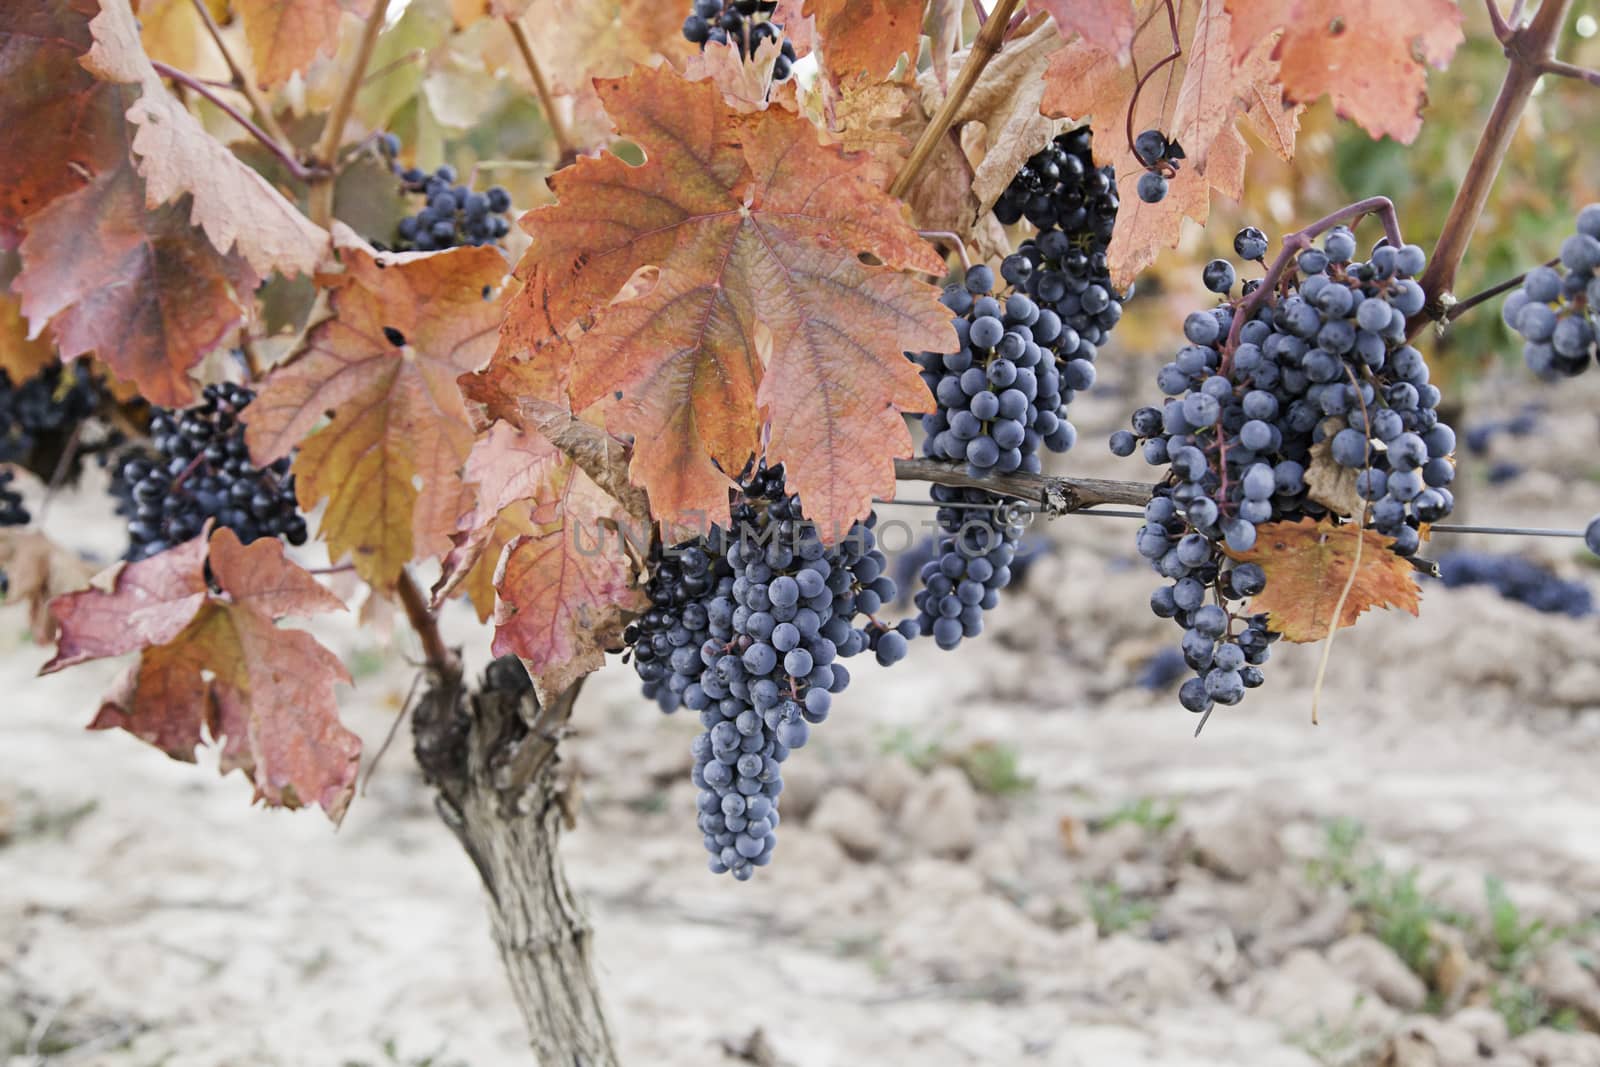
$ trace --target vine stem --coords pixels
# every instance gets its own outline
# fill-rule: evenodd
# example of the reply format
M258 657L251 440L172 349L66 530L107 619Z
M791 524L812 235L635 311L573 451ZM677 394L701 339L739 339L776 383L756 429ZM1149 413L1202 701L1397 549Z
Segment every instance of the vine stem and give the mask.
M959 235L951 231L931 230L918 230L918 235L925 238L946 240L952 244L962 263L964 270L970 270L972 265L971 259L964 243Z
M192 0L192 4L232 75L232 85L245 96L262 127L278 143L287 146L293 143L277 121L275 114L245 73L226 44L204 0Z
M344 130L352 111L378 38L384 27L389 0L376 0L364 26L355 58L349 69L315 151L314 162L327 168L321 179L313 185L309 200L309 214L313 222L326 229L331 223L333 212L333 168Z
M185 72L158 61L152 61L152 65L158 74L195 92L219 108L254 137L275 156L279 159L297 180L309 182L318 178L322 172L304 165L289 149L286 144L273 137L202 81Z
M505 21L528 70L552 133L562 166L576 158L577 150L572 141L571 136L557 109L555 99L519 18L506 17Z
M1148 82L1160 69L1174 62L1182 56L1183 52L1178 30L1177 14L1171 0L1163 0L1168 20L1172 46L1171 52L1153 65L1137 79L1125 116L1125 135L1129 153L1141 163L1145 162L1135 148L1133 131L1134 117L1140 95Z
M421 642L425 659L429 667L443 678L459 678L461 667L458 657L445 643L439 629L436 614L430 609L427 597L408 570L403 568L397 584L397 594L409 622Z
M1259 286L1235 308L1223 358L1230 364L1232 353L1237 346L1243 325L1272 294L1287 267L1299 252L1307 248L1315 237L1341 224L1354 222L1370 214L1378 214L1383 223L1388 241L1398 248L1403 242L1393 202L1387 197L1375 196L1345 206L1284 237L1280 252L1270 265ZM1226 373L1229 366L1225 364L1221 373Z
M999 0L972 45L967 61L962 68L951 91L917 141L906 163L895 177L888 190L892 197L903 198L917 176L928 161L941 138L945 135L959 110L986 66L999 52L1012 15L1021 0Z
M1407 334L1412 337L1429 322L1437 321L1446 313L1443 298L1454 285L1458 271L1527 104L1547 64L1554 62L1555 47L1573 0L1544 0L1527 25L1517 25L1521 11L1515 11L1503 41L1509 66L1468 168L1452 203L1427 266L1419 280L1427 299L1422 310L1408 322Z
M1443 317L1446 322L1453 321L1467 311L1521 284L1525 279L1528 272L1524 272L1456 302L1451 304ZM1557 257L1547 261L1542 266L1553 267L1561 260Z

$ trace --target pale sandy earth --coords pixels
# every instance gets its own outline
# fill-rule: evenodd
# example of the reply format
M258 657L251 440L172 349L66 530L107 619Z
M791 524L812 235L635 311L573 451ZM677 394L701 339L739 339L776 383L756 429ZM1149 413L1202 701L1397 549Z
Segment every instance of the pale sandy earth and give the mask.
M781 1064L1309 1067L1321 1064L1600 1064L1600 1038L1539 1031L1512 1042L1483 1008L1453 1006L1435 1021L1421 1015L1403 965L1363 938L1342 891L1313 886L1306 864L1325 853L1325 822L1341 815L1364 823L1373 852L1458 911L1484 912L1483 876L1502 877L1525 915L1571 928L1600 915L1600 624L1539 615L1482 590L1429 589L1422 619L1380 614L1338 638L1316 728L1308 720L1318 648L1281 649L1262 691L1215 715L1200 740L1172 692L1150 694L1129 684L1142 659L1177 633L1144 608L1154 579L1133 556L1129 523L1069 518L1053 528L1060 546L996 614L991 633L950 655L921 645L892 672L865 665L811 745L791 762L777 861L748 886L706 874L686 776L690 718L665 719L637 697L630 668L614 663L584 692L572 754L586 775L580 825L564 844L571 877L593 905L603 986L625 1063L699 1066L738 1062L722 1049L761 1028ZM394 748L337 833L318 814L253 810L245 782L170 761L126 735L81 730L119 665L97 664L37 680L46 651L27 643L20 611L0 616L0 890L0 1063L156 1067L526 1063L520 1018L499 973L473 869L438 821L403 744ZM1466 517L1576 526L1600 509L1596 380L1543 395L1562 406L1522 456L1554 471L1468 494ZM344 709L373 752L410 685L407 638L391 643L349 619L316 626L359 676ZM900 753L933 749L952 758L985 742L1012 753L1034 787L1002 797L978 793L954 766L917 772ZM1543 986L1584 1012L1600 1003L1592 925L1560 940ZM89 489L54 503L49 528L77 545L113 551L117 534ZM1085 437L1076 471L1139 478L1143 465L1101 458L1101 442L1126 402L1109 395L1074 410ZM1092 826L1143 797L1175 815L1166 829ZM1128 930L1100 936L1087 901L1118 889ZM466 612L452 612L448 631L481 666L488 640ZM1569 574L1586 576L1569 541L1533 546Z

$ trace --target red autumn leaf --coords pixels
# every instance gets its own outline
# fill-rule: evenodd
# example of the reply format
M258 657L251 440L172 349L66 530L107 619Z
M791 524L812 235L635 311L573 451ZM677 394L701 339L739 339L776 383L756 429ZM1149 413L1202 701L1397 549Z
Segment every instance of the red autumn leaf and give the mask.
M1251 599L1250 610L1269 613L1269 625L1291 642L1316 642L1326 638L1353 568L1357 576L1338 615L1338 628L1349 627L1370 607L1393 607L1418 615L1421 595L1409 563L1389 550L1390 541L1371 530L1306 518L1294 523L1285 521L1261 525L1255 549L1234 558L1261 565L1268 578L1264 591Z
M648 601L634 583L633 566L620 539L629 519L617 503L568 460L533 505L530 532L511 539L494 578L498 596L493 655L515 654L523 660L541 693L557 693L603 664L605 649L620 646L620 630L628 614L643 610Z
M902 351L951 344L949 320L935 289L899 271L943 272L943 263L903 220L901 205L881 191L882 172L869 159L821 144L808 121L778 108L747 117L732 110L708 82L687 82L671 71L640 70L625 80L598 84L621 133L643 146L649 161L634 169L613 156L581 160L550 179L561 202L523 216L534 241L517 270L526 285L511 303L506 331L522 338L560 335L581 316L593 316L594 327L576 339L570 390L575 410L610 396L608 427L637 441L631 477L650 493L652 512L666 520L727 519L727 473L737 472L757 449L763 416L772 422L771 461L793 460L791 480L822 527L844 529L870 507L871 496L893 493L892 457L908 455L911 442L898 410L919 410L930 398ZM613 303L614 296L645 266L659 267L659 279L642 295ZM885 267L864 266L857 254L872 253Z
M97 80L79 62L92 44L88 23L98 9L97 0L7 0L4 19L0 19L0 71L4 71L5 89L0 94L0 249L16 247L24 220L57 198L80 189L102 171L116 168L127 156L122 115L135 96L132 91Z
M802 14L815 20L816 32L820 35L822 64L833 82L877 81L887 76L903 55L909 54L914 64L918 51L925 0L806 0Z
M94 587L65 595L50 604L60 628L56 654L40 671L50 673L85 661L118 655L169 642L187 626L208 597L203 567L208 551L204 540L198 538L136 563L118 564L96 579Z
M338 0L233 0L233 5L242 22L256 80L261 87L270 88L281 85L297 72L305 70L319 54L332 55L338 43L341 8Z
M1122 206L1108 255L1115 283L1124 286L1163 249L1177 244L1185 217L1205 225L1213 191L1235 199L1241 194L1247 146L1235 126L1241 116L1267 131L1269 144L1281 154L1291 152L1298 111L1285 108L1273 80L1277 69L1265 46L1239 67L1230 62L1227 44L1230 22L1221 0L1204 0L1186 14L1178 29L1184 55L1155 74L1138 97L1132 129L1156 128L1167 132L1181 143L1187 156L1163 201L1148 205L1138 198L1135 187L1143 170L1122 133L1136 82L1133 66L1122 67L1113 55L1080 40L1055 53L1046 74L1047 87L1040 107L1044 114L1096 122L1096 160L1116 165ZM1139 70L1148 70L1171 50L1170 36L1153 25L1135 44ZM1170 116L1166 109L1175 96Z
M1326 93L1341 116L1354 120L1376 138L1386 135L1409 144L1421 128L1420 110L1425 103L1427 66L1445 67L1463 40L1462 11L1452 0L1420 0L1414 3L1395 4L1377 0L1227 0L1228 11L1234 16L1231 32L1235 62L1239 62L1281 28L1273 56L1281 65L1281 81L1286 99L1308 104Z
M189 226L181 203L148 210L143 183L128 162L31 216L21 250L24 268L14 284L35 337L50 323L63 359L93 352L122 380L135 383L146 400L166 406L184 406L196 393L189 371L246 319L245 306L259 279L240 255L219 253L199 230Z
M275 538L262 538L244 546L230 529L223 527L211 538L209 561L212 575L237 605L246 606L263 615L273 618L345 609L343 602L307 572L286 558L282 542Z
M1135 35L1135 14L1131 0L1029 0L1029 10L1049 12L1065 35L1076 33L1095 48L1112 56L1120 63L1127 63Z
M110 589L93 589L59 598L51 607L60 625L58 655L41 670L46 674L85 660L136 651L140 657L105 699L90 728L122 728L181 760L193 762L196 748L210 740L222 745L221 771L243 770L267 803L294 808L314 802L338 822L353 794L361 742L338 722L334 685L350 681L340 661L306 632L279 628L275 620L285 614L306 614L344 607L308 574L284 559L281 543L271 538L242 547L232 531L223 527L211 538L209 571L220 591L207 588L207 543L200 538L119 570Z
M143 91L126 115L137 130L132 141L150 208L175 200L188 193L193 195L191 221L202 227L218 250L239 252L262 276L275 271L292 274L313 272L328 250L329 235L208 132L183 104L170 94L143 51L138 25L126 0L103 0L102 11L90 24L96 41L84 65L109 80L140 85Z
M479 246L430 255L375 256L359 248L345 249L346 273L318 278L332 289L333 317L311 331L304 354L273 372L250 407L246 438L257 462L263 465L300 447L293 466L299 500L306 511L327 499L319 530L335 559L350 552L359 574L374 585L388 586L411 559L446 551L461 512L471 507L459 474L474 438L455 379L484 363L493 350L502 305L494 290L503 280L505 261L496 249Z

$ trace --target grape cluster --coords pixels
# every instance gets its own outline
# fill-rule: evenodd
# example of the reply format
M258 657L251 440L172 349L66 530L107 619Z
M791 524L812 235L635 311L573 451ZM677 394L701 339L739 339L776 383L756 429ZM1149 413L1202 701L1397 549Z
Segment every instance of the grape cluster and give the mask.
M713 528L709 536L686 541L666 550L654 547L650 563L651 575L645 589L652 606L625 630L624 636L646 697L656 701L664 712L672 713L682 706L683 691L698 679L704 667L700 658L700 649L710 635L708 603L713 597L732 595L732 569L723 557L722 532Z
M1520 555L1470 552L1453 552L1442 555L1438 560L1439 576L1445 586L1454 588L1481 584L1491 586L1504 598L1523 604L1543 613L1562 614L1575 618L1586 617L1594 613L1593 595L1583 582L1566 580L1544 567ZM1600 535L1600 524L1596 524L1595 535ZM1590 539L1600 544L1599 536Z
M9 467L0 467L0 527L27 525L31 518L20 493L12 486L14 471Z
M430 173L414 167L402 168L396 158L400 149L400 140L390 132L379 139L379 148L400 180L404 192L425 197L425 206L415 214L406 216L399 221L397 251L438 251L466 245L479 246L493 243L509 234L510 224L507 215L511 207L511 196L502 186L493 186L482 193L472 191L466 185L457 183L457 171L449 165L442 165Z
M6 371L0 368L0 462L25 460L38 447L54 439L69 437L78 426L97 411L104 396L103 388L85 361L67 364L53 363L22 383L14 383Z
M1119 294L1110 277L1106 255L1119 207L1114 167L1094 167L1091 129L1087 126L1062 134L1029 160L1020 170L994 207L996 219L1008 225L1024 218L1040 231L1003 260L1000 273L1006 283L1057 314L1071 337L1089 343L1089 359L1095 347L1104 343L1122 315L1122 304L1133 292Z
M1503 306L1503 320L1525 339L1524 357L1529 368L1544 379L1582 374L1596 358L1597 331L1600 327L1600 204L1589 204L1578 213L1575 233L1562 242L1558 266L1540 266L1527 273L1520 288L1511 292Z
M783 760L808 740L810 727L827 719L833 695L845 690L851 676L840 660L876 646L880 661L890 662L904 654L904 630L872 622L872 632L854 625L857 615L871 616L897 594L872 531L875 515L856 525L834 547L825 545L814 525L804 518L798 496L785 493L783 467L759 468L744 482L742 499L732 510L732 530L689 547L706 553L706 560L678 561L676 579L661 600L676 605L680 591L690 599L678 610L677 631L668 628L668 673L645 684L667 692L684 680L674 702L698 713L705 731L694 740L692 781L698 788L698 822L714 873L730 872L743 881L772 858ZM691 608L704 611L705 631L689 625ZM648 632L641 626L631 631L636 657ZM693 600L689 578L698 577L708 590ZM703 634L698 644L674 643L673 637ZM652 625L650 648L666 619L665 613ZM720 544L722 570L709 552ZM665 706L672 697L656 697Z
M265 536L280 536L296 546L305 543L308 527L297 509L289 458L285 457L260 470L250 461L241 415L255 395L238 384L206 385L201 405L174 411L155 407L150 426L153 450L132 453L115 472L113 494L122 500L117 510L129 518L129 561L146 558L199 535L208 519L232 529L244 544Z
M1393 541L1392 550L1407 557L1418 549L1420 524L1440 520L1452 509L1454 433L1436 415L1440 394L1420 353L1405 342L1405 319L1421 309L1425 295L1414 279L1426 262L1420 247L1380 245L1365 262L1356 260L1356 241L1348 229L1336 228L1317 246L1301 251L1268 299L1254 298L1257 283L1247 283L1239 300L1231 297L1237 278L1231 263L1214 259L1202 271L1206 287L1227 299L1220 307L1193 312L1183 323L1187 344L1156 375L1165 405L1137 409L1131 430L1112 434L1111 451L1124 457L1141 448L1146 462L1169 470L1147 507L1135 546L1171 584L1152 595L1152 610L1184 627L1183 651L1196 675L1180 688L1180 702L1194 712L1236 702L1260 681L1259 667L1275 637L1263 617L1229 606L1261 592L1266 576L1256 564L1233 564L1223 552L1248 553L1262 523L1328 515L1328 507L1311 495L1307 472L1347 472L1376 530ZM1259 230L1239 233L1234 246L1241 256L1257 259Z
M797 56L793 44L782 36L782 26L768 20L779 4L774 0L694 0L691 14L686 18L682 28L683 37L704 49L707 43L734 44L743 59L753 55L763 40L780 41L780 52L774 64L772 76L774 82L785 81L790 75Z
M994 278L991 268L980 264L969 269L963 285L948 286L941 300L955 315L953 322L962 347L951 353L921 352L912 357L934 396L936 409L922 418L925 454L931 458L963 461L973 473L1040 472L1039 445L1061 452L1070 449L1077 437L1065 411L1076 390L1088 388L1094 382L1094 346L1087 345L1048 308L1042 308L1025 294L1013 292L1003 303L991 294Z
M918 632L931 635L940 649L955 649L964 637L976 637L983 629L983 613L997 605L1001 590L1010 583L1022 530L1012 506L1001 496L980 490L933 485L931 497L942 505L936 513L940 531L936 557L921 565L921 586L914 598Z

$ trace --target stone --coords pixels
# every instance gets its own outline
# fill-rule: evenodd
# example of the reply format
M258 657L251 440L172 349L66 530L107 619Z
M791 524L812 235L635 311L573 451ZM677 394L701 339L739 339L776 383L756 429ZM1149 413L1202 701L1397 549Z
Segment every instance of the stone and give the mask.
M938 855L964 856L975 847L978 837L978 799L965 773L954 767L942 766L935 769L912 789L906 797L900 815L900 823L907 837L924 851Z
M1319 1027L1347 1028L1357 1037L1386 1038L1400 1017L1400 1013L1337 972L1318 952L1302 949L1291 952L1278 967L1257 974L1240 988L1237 995L1241 1006L1252 1014L1275 1022L1284 1033L1309 1032Z
M881 812L866 796L849 787L836 787L826 791L811 814L809 825L812 830L828 835L853 857L859 859L871 859L879 854L885 844L885 829Z
M1600 1036L1588 1033L1570 1033L1542 1027L1521 1035L1512 1042L1512 1050L1523 1055L1536 1067L1600 1067Z
M891 754L877 761L867 772L862 783L863 791L883 812L892 817L897 815L906 797L922 777L903 755Z
M1338 941L1327 949L1327 960L1337 972L1358 985L1375 993L1391 1005L1409 1011L1419 1011L1427 999L1427 987L1421 978L1409 969L1393 950L1370 935L1358 934Z
M1283 852L1276 835L1276 818L1255 799L1243 797L1229 800L1210 813L1199 816L1184 816L1195 861L1201 866L1229 878L1243 880L1256 871L1275 868L1283 862Z

